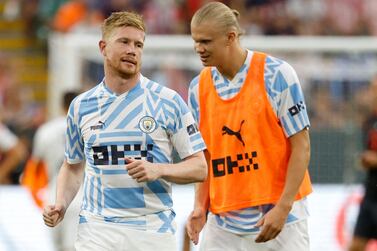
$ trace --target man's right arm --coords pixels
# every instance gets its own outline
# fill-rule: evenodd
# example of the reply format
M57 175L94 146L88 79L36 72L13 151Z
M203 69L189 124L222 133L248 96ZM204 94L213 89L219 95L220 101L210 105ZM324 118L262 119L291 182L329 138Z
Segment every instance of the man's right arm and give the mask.
M59 172L57 182L57 188L55 204L53 205L49 205L44 208L43 217L46 225L50 227L56 226L64 217L65 212L76 195L80 187L83 178L84 168L83 162L76 164L70 164L65 160L62 165Z
M67 209L70 204L76 195L82 183L84 170L84 166L83 162L76 164L68 164L66 160L63 163L58 175L57 183L56 202L55 204L59 204L64 205Z
M193 243L197 245L199 241L199 235L205 224L207 219L207 213L209 206L209 181L208 176L205 181L195 184L195 196L194 209L189 216L188 221L186 226L188 235ZM209 154L207 150L204 151L208 166L209 164Z
M199 239L199 235L205 224L207 219L207 213L209 206L209 186L208 175L207 178L204 182L196 183L195 186L195 196L194 209L190 215L187 222L187 232L191 240L195 245L198 244ZM199 108L199 75L191 81L189 90L188 99L188 106L198 124L199 122L200 113ZM207 164L209 167L209 154L207 150L204 151Z

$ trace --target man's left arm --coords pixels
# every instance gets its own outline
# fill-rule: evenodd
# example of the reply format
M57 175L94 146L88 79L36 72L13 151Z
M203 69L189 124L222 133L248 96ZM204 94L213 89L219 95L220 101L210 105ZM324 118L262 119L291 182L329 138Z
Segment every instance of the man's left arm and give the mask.
M277 203L256 225L262 227L262 231L256 239L256 242L265 242L274 238L280 233L286 221L288 215L292 207L309 164L310 156L310 142L308 129L304 129L289 138L291 146L291 154L289 160L284 188L281 197Z
M304 177L305 173L308 168L310 157L310 142L308 129L305 129L290 137L289 140L291 144L291 153L288 165L287 174L284 189L280 198L276 206L281 207L289 212L291 209L294 201Z
M207 168L206 161L202 150L189 156L185 158L180 162L175 164L153 163L143 160L137 160L129 158L125 159L127 163L126 168L128 170L128 174L138 182L148 182L153 181L157 179L162 178L171 182L179 184L184 184L204 181L207 176Z
M170 142L177 152L182 161L174 164L158 163L152 163L142 160L126 159L128 174L138 182L152 181L159 178L162 178L171 182L180 184L184 184L196 182L201 182L205 180L207 176L207 163L203 151L206 148L202 137L198 129L198 127L188 107L181 97L176 92L172 97L171 101L175 106L173 108L175 112L174 126L170 127L169 131L170 135Z

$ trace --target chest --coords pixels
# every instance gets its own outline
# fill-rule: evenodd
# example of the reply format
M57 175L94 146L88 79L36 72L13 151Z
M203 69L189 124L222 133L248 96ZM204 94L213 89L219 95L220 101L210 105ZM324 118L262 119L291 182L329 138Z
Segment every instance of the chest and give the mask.
M92 106L97 105L97 108L86 109L87 113L82 113L79 123L82 139L84 144L87 149L91 149L95 146L106 148L110 151L134 151L134 152L146 150L152 144L167 142L169 141L170 135L167 125L167 121L164 118L164 113L149 108L148 101L144 98L140 98L131 100L123 99L114 99L112 100L100 99L97 104L91 104Z

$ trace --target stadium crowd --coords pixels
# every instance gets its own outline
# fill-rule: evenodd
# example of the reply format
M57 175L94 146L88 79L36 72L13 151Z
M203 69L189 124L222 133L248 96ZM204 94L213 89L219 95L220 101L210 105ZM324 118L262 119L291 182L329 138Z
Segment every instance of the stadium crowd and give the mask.
M133 10L142 14L145 19L150 34L189 34L189 24L193 13L207 0L112 0L108 1L94 0L6 0L5 15L9 18L14 18L19 14L30 22L27 31L45 39L48 30L54 30L59 32L88 31L90 27L97 26L112 12L119 10ZM372 0L249 0L222 0L226 5L241 11L241 23L245 29L247 34L270 35L345 35L349 36L372 35L377 35L377 22L373 15L377 10L377 2Z
M21 18L27 21L25 34L46 43L49 32L98 32L100 23L114 11L125 10L133 10L143 15L149 34L189 34L192 15L207 0L41 0L4 0L5 4L1 14L5 18L9 20ZM377 19L375 15L377 11L377 0L223 0L227 5L240 11L241 17L240 23L247 35L328 36L377 36ZM0 53L0 123L16 136L26 153L19 156L21 158L15 165L6 182L0 180L0 184L19 184L24 167L33 150L32 145L34 134L41 125L48 120L46 110L46 104L36 102L31 91L25 88L17 81L18 67L19 62L5 53ZM316 129L327 128L344 128L350 125L349 121L354 126L361 126L370 98L368 91L369 79L353 80L324 80L319 78L303 84L311 87L303 90L311 93L307 98L312 127ZM186 99L188 85L193 73L165 66L154 77L175 89ZM350 56L345 55L338 58L339 65L350 60ZM4 151L0 153L0 162L4 159L7 153ZM360 60L370 57L364 54Z

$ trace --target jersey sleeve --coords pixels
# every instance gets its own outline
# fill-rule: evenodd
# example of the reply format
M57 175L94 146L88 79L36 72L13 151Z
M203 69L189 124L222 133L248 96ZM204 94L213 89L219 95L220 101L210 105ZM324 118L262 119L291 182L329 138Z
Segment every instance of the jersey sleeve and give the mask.
M84 159L84 146L79 124L78 105L77 99L71 103L67 116L66 142L65 151L65 155L66 159L69 164L76 164L82 162Z
M199 118L200 113L199 108L199 76L196 76L191 82L189 86L188 95L188 106L196 122L199 123Z
M265 79L268 97L275 112L280 121L286 136L289 137L310 126L307 110L303 93L298 77L292 66L285 62L268 56L266 64Z
M177 109L175 121L175 129L171 137L172 143L178 154L181 159L183 159L206 148L202 137L200 133L196 122L193 116L188 107L181 97L177 93L174 97L174 102Z

